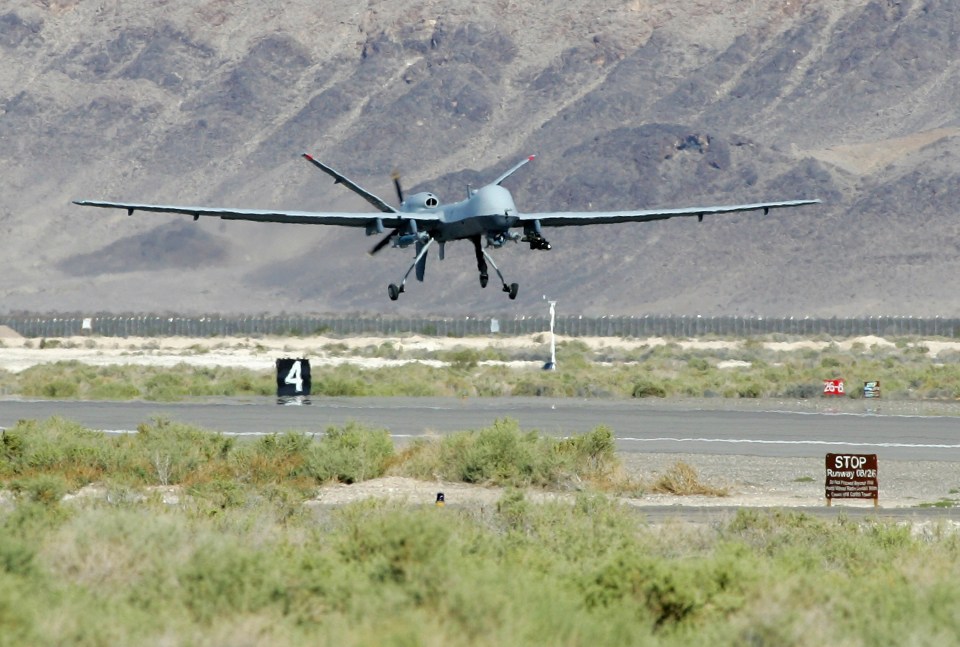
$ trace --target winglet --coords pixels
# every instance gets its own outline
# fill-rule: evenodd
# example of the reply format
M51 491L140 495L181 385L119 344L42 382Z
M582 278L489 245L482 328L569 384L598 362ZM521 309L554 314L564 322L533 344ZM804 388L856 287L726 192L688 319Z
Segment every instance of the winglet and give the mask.
M493 184L498 185L500 184L511 175L529 162L535 159L536 155L531 155L514 166L494 181Z

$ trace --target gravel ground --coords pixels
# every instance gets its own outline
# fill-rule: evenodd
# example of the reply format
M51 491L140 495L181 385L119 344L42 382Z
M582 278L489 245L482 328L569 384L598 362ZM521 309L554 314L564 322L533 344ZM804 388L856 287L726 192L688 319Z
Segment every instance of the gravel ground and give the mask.
M747 456L726 456L629 453L621 455L626 469L631 476L648 483L680 461L696 468L702 483L727 490L729 495L720 497L650 494L623 500L634 507L684 506L709 507L824 507L824 463L822 458L762 458ZM314 505L339 505L370 497L394 499L417 504L434 503L437 492L444 492L448 504L495 505L504 489L458 483L426 482L400 477L386 477L352 485L334 485L321 488ZM960 501L960 464L942 462L890 461L879 464L880 497L879 508L913 508L947 499ZM532 501L571 500L573 493L556 493L531 490L527 496ZM849 500L836 503L834 507L873 508L871 500Z

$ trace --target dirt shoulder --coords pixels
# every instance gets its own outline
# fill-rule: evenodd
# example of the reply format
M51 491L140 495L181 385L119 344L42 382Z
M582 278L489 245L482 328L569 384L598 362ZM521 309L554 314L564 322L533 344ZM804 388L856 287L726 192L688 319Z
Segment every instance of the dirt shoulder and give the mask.
M799 508L824 506L824 466L822 458L767 458L748 456L719 456L684 454L631 453L621 455L627 474L640 482L651 482L680 461L694 467L705 484L728 490L728 496L687 496L647 493L637 497L624 497L622 502L636 507L675 506L718 507L782 507ZM341 505L370 498L394 500L414 504L434 504L437 492L443 492L449 505L494 506L504 493L504 488L437 481L427 482L393 475L351 485L337 484L321 487L312 505ZM942 501L960 499L960 463L909 461L880 461L880 508L917 508ZM577 492L552 492L528 488L525 496L533 502L572 501ZM835 504L845 508L873 508L872 500L854 500Z

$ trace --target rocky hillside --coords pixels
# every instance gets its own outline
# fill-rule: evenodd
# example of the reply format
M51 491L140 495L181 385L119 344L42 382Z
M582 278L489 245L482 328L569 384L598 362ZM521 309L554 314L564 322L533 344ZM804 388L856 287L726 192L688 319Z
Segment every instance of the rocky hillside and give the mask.
M542 313L544 295L560 301L562 311L593 314L956 315L960 310L960 137L960 4L952 0L795 0L719 3L712 0L572 0L553 7L527 0L342 3L331 0L291 0L276 6L251 0L139 0L34 0L0 9L0 310L83 311L462 313ZM466 185L489 181L531 152L539 158L507 181L521 211L654 207L819 197L824 205L782 212L547 231L554 250L544 253L513 244L493 254L508 280L520 283L520 297L512 303L494 285L480 290L470 243L449 244L445 262L431 256L425 284L414 282L397 303L387 300L386 284L399 281L413 254L390 249L372 258L365 253L375 241L357 230L248 223L83 209L69 203L78 198L316 210L368 210L368 205L298 158L306 150L386 199L395 199L389 174L398 169L410 191L428 188L449 201L462 198Z

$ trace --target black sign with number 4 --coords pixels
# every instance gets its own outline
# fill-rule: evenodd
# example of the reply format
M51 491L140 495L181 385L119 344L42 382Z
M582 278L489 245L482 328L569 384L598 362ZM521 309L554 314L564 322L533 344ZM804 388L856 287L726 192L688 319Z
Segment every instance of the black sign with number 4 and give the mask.
M309 359L284 358L276 359L277 375L277 397L309 396L311 392L311 380Z

